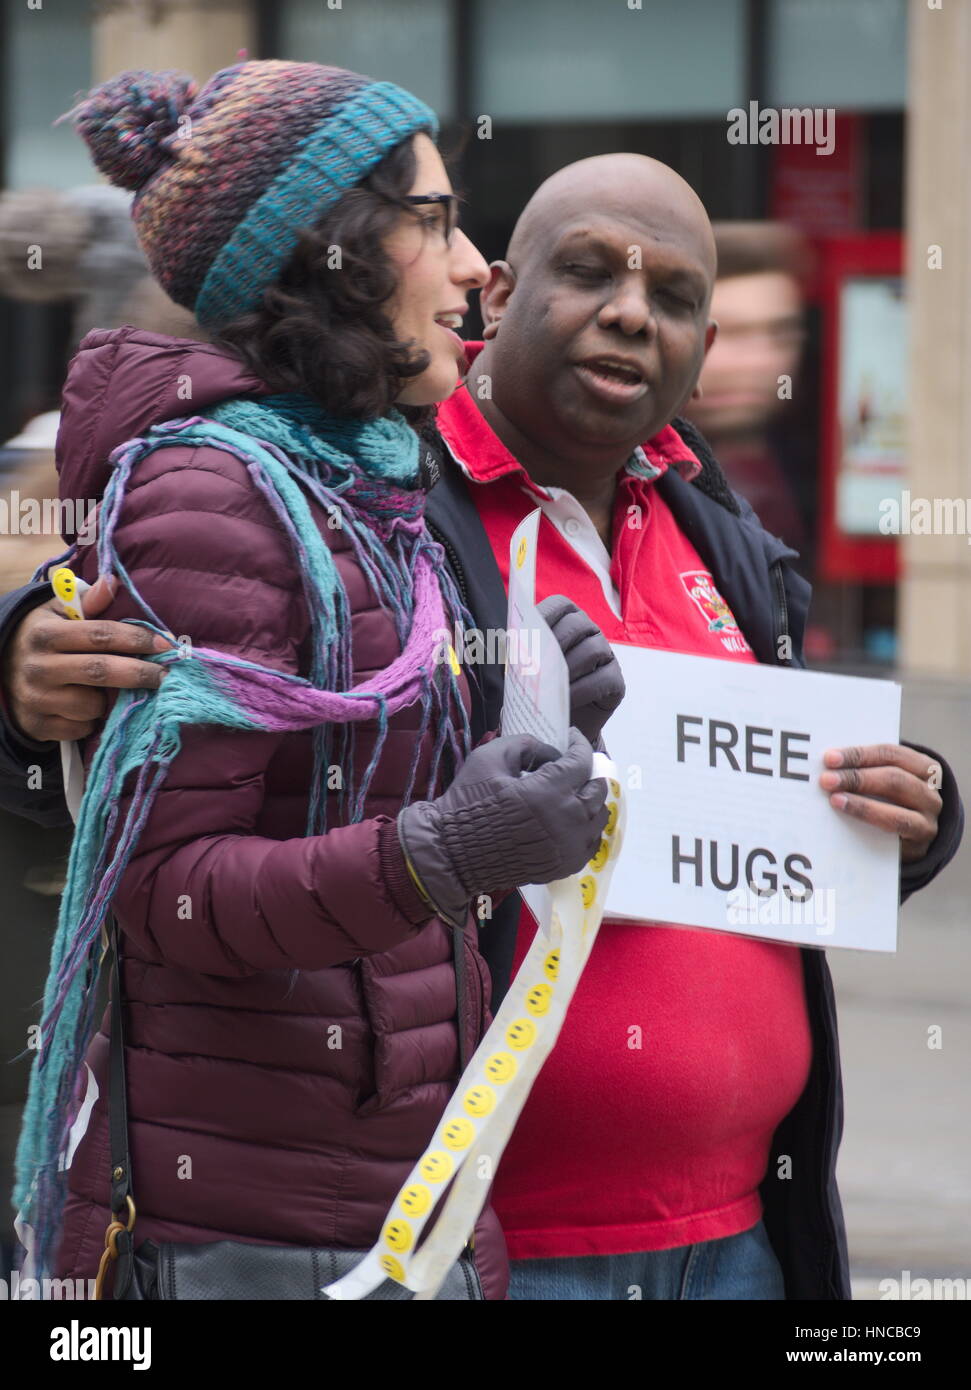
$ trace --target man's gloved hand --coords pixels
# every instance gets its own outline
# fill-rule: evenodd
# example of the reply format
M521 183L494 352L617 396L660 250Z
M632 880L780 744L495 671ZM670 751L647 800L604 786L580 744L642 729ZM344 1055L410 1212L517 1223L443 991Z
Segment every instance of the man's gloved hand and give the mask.
M619 663L608 642L596 624L570 600L562 595L553 595L536 605L549 625L566 659L570 681L570 721L595 746L608 719L624 698L625 686Z
M499 737L473 750L447 791L433 802L417 802L400 811L397 823L399 840L423 894L439 915L456 925L464 923L472 897L494 888L551 882L576 872L594 855L607 824L607 782L602 778L591 779L593 748L577 729L571 729L568 751L560 756L554 748L526 735Z

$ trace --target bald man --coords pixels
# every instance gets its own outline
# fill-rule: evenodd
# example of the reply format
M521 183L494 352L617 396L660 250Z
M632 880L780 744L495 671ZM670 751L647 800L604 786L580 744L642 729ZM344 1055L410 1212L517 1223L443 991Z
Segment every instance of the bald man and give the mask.
M708 316L716 259L711 227L699 198L673 170L641 155L618 154L580 161L551 176L530 200L482 296L485 345L469 344L466 385L438 410L438 425L451 457L428 501L427 517L475 578L475 612L500 614L503 592L486 592L492 571L480 541L484 530L501 579L508 581L509 537L528 511L541 507L537 597L565 594L589 617L566 615L579 643L590 619L612 640L742 662L800 665L809 588L789 565L796 553L763 531L748 505L732 494L700 436L677 417L693 397L717 328ZM601 931L555 1050L542 1070L498 1171L493 1196L512 1257L511 1297L522 1299L760 1299L849 1297L845 1236L834 1174L843 1117L833 992L823 953L716 932L607 923ZM928 880L956 850L961 828L961 804L950 776L942 798L926 780L934 756L915 747L841 749L843 770L823 774L837 814L857 815L901 837L904 895ZM481 941L498 988L527 952L535 927L525 912L516 923L488 923ZM502 691L497 681L485 691L497 713Z
M509 537L525 515L541 508L537 596L551 601L550 617L577 680L596 625L612 640L736 661L800 666L809 589L789 564L795 553L762 530L750 508L732 493L703 440L678 414L692 396L716 329L708 314L716 260L707 215L694 193L671 169L640 155L620 154L582 161L553 175L529 202L482 298L486 342L469 344L467 381L442 408L425 459L430 484L426 515L481 631L504 627ZM546 1299L841 1299L850 1297L845 1238L835 1178L842 1103L833 991L823 953L720 933L606 922L558 1041L532 1092L498 1175L494 1196L513 1258L513 1297ZM857 816L901 838L901 896L927 884L958 849L964 817L951 770L929 750L903 745L844 749L823 778L836 814ZM70 713L77 672L64 651L99 651L101 683L144 684L130 627L66 622L52 642L48 612L2 626L14 725L44 741ZM481 944L491 966L494 1007L530 943L534 927L514 896L482 924ZM46 786L57 782L57 763L41 743L27 744L8 720L1 736L0 773L23 788L26 763L44 761ZM498 727L503 670L486 662L474 674L473 735ZM38 585L7 603L15 617L50 593ZM940 792L927 783L930 766L941 767Z

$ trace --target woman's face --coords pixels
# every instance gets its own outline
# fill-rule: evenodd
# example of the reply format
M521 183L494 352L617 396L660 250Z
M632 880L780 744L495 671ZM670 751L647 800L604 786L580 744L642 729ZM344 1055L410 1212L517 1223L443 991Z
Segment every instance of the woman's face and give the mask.
M397 398L399 404L428 405L448 398L465 375L466 365L462 342L456 333L467 310L467 292L484 286L490 277L487 263L461 230L455 229L450 247L446 242L447 210L444 204L415 205L415 215L403 212L398 227L382 243L399 275L398 288L391 302L390 315L398 341L414 343L415 349L425 349L431 360L424 373L409 380ZM433 141L421 132L413 138L417 169L410 196L452 192L451 184Z

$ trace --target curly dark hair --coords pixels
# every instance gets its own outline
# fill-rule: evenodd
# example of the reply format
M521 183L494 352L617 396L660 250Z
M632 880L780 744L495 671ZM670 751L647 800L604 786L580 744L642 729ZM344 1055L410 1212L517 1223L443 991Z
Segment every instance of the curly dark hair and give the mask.
M396 147L312 227L303 231L293 254L275 285L265 291L261 307L236 319L212 335L213 341L232 350L273 391L308 394L332 414L371 420L388 412L408 380L427 369L430 354L396 338L386 306L398 286L398 274L380 243L394 229L403 210L414 216L416 210L403 199L413 184L417 165L411 138ZM402 408L415 427L425 424L431 408Z

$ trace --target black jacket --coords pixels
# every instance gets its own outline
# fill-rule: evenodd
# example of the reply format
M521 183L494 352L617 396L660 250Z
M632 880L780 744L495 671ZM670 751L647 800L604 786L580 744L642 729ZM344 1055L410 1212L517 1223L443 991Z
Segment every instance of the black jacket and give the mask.
M849 1299L850 1291L845 1231L834 1171L844 1118L834 990L823 950L802 950L813 1047L811 1071L803 1096L775 1132L767 1176L761 1187L767 1231L784 1273L788 1299ZM699 434L678 420L674 423L704 463L702 475L690 486L671 468L656 483L680 526L700 554L759 661L803 667L802 644L811 589L788 563L796 553L763 530L749 505L732 493ZM424 465L430 490L426 515L431 532L440 541L477 628L504 628L507 598L491 546L462 475L437 436L426 441ZM64 825L69 820L62 796L57 745L34 744L19 737L4 717L0 719L0 806L45 825ZM930 881L956 853L963 831L963 810L952 772L940 756L924 749L943 766L942 809L939 833L925 858L901 870L901 900ZM508 989L521 903L515 893L498 906L479 942L492 971L494 1008ZM502 667L483 665L468 669L473 687L473 732L476 738L499 725L502 697ZM13 626L25 612L50 596L50 585L34 585L0 599L0 655ZM778 1178L781 1157L788 1156L790 1177ZM28 785L28 765L37 769Z
M834 989L823 950L805 947L802 954L814 1054L803 1096L774 1134L767 1175L761 1187L766 1230L782 1267L788 1299L849 1299L851 1295L845 1231L835 1172L843 1124L843 1102ZM704 464L703 473L692 486L671 468L655 483L682 529L704 561L759 661L804 668L803 643L811 587L789 564L796 553L762 528L749 504L731 492L700 435L680 420L674 424ZM447 454L430 443L425 462L431 476L440 475L428 498L426 513L429 528L442 545L478 628L504 627L507 597L492 549L462 473ZM963 831L963 810L953 774L940 755L921 749L941 763L943 808L937 837L924 859L901 867L901 901L933 879L957 851ZM481 933L480 945L493 973L493 1007L497 1005L508 987L521 907L517 894L500 905ZM499 726L502 698L502 667L479 666L473 718L474 737Z

